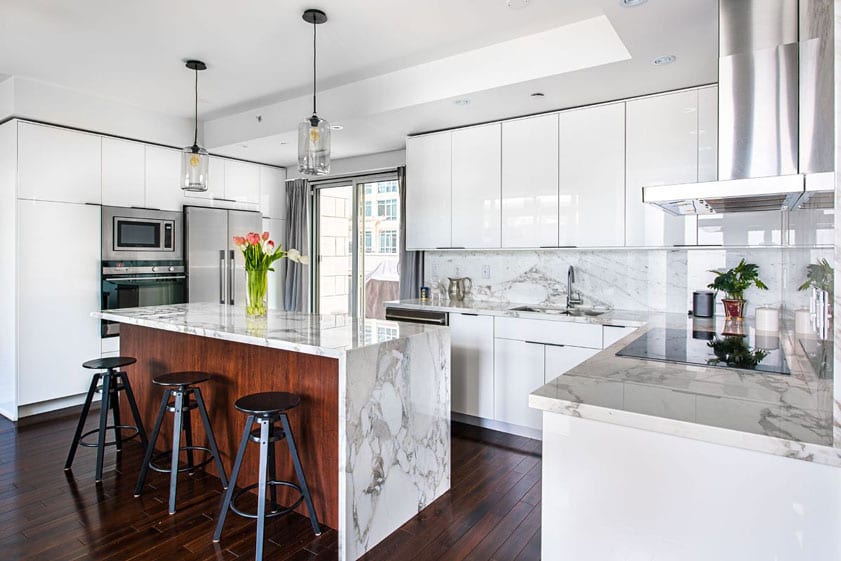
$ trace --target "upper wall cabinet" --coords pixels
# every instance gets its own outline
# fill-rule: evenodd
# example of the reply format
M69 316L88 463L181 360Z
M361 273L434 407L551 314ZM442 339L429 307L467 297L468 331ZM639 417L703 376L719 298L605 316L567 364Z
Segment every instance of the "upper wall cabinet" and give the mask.
M451 132L407 138L406 236L407 249L430 249L452 246L451 226L452 210L451 186L452 182L452 159Z
M625 204L625 103L607 105L570 111L560 113L559 176L559 232L558 245L563 246L592 247L614 247L624 245Z
M259 170L260 178L260 210L264 218L281 219L285 220L287 212L287 201L285 185L286 175L286 170L267 166L260 166Z
M18 127L18 198L63 202L100 204L102 195L101 170L101 136L31 123L19 122Z
M260 171L257 165L231 160L225 160L225 194L224 198L233 202L257 205L260 201Z
M128 207L133 206L145 206L145 146L141 143L106 137L102 137L102 204L107 205Z
M180 187L181 159L181 150L146 145L145 165L146 206L166 210L180 211L184 202L184 193Z
M558 245L558 114L551 114L542 116L502 122L502 184L501 237L502 247L509 248L552 246Z
M468 248L500 248L501 241L501 123L490 124L453 131L452 136L452 246Z

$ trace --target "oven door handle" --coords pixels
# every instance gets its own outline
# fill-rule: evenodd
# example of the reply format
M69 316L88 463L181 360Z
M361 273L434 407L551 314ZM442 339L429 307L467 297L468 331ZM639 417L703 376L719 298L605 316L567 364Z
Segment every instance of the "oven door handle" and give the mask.
M174 275L170 276L164 276L142 277L107 277L102 280L110 282L137 282L149 280L177 280L186 279L186 275Z

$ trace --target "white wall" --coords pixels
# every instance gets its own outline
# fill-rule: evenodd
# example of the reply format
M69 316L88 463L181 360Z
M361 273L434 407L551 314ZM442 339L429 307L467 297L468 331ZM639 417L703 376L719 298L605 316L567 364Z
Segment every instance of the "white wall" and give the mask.
M340 176L351 175L386 169L393 169L399 166L405 165L406 159L405 150L392 151L356 157L333 160L331 163L331 174L326 176L319 176L317 179L307 175L307 178L313 180L321 180L328 179L333 176ZM287 178L290 180L302 177L297 171L296 166L289 166Z
M17 76L0 83L0 119L11 116L41 121L144 141L176 146L191 145L193 134L193 119L159 113L135 106L35 80Z

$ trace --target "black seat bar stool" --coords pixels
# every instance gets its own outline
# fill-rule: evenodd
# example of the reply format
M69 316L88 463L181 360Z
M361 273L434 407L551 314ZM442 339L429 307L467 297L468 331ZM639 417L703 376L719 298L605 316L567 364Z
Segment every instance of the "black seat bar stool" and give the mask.
M162 473L170 472L169 514L175 514L177 479L177 474L185 471L192 472L214 460L224 489L228 487L227 480L204 400L200 388L194 387L210 379L210 375L203 372L186 371L163 374L154 378L152 383L166 388L163 395L149 445L146 452L133 496L137 497L141 495L149 468ZM154 446L159 434L165 412L174 413L172 450L154 454ZM198 408L208 441L208 447L194 445L190 412ZM194 453L197 449L209 453L209 457L197 465L194 460ZM170 455L170 464L167 468L156 465L154 461ZM187 458L187 467L179 467L180 452L185 450ZM181 446L181 431L185 433L186 446Z
M289 513L305 500L313 530L317 537L321 531L286 412L300 404L300 397L286 392L265 392L245 396L235 401L235 407L248 415L228 487L220 511L213 541L219 542L228 509L244 517L257 519L256 553L255 560L262 561L265 519ZM235 487L247 445L249 441L258 443L260 452L259 467L259 482L235 491ZM298 482L276 480L275 452L274 445L281 440L286 440ZM241 496L254 488L258 489L257 514L248 513L238 509L235 503ZM299 492L300 496L292 505L279 509L276 486L290 487ZM271 512L266 512L266 486L270 488ZM255 423L260 424L259 428L251 430Z
M147 439L136 402L126 372L117 369L136 363L136 359L132 357L119 356L94 359L83 363L83 368L97 370L108 370L104 373L98 371L93 376L65 465L65 472L71 469L78 446L97 447L96 482L101 482L105 447L114 445L119 453L122 449L122 441L139 436L143 446L147 447ZM82 433L96 391L101 391L102 395L99 428ZM125 391L135 425L121 425L119 395L120 391ZM114 430L114 441L106 442L106 432L109 428ZM97 442L85 442L83 438L98 432ZM114 425L107 425L108 410L112 411ZM135 431L128 439L122 436L123 429Z

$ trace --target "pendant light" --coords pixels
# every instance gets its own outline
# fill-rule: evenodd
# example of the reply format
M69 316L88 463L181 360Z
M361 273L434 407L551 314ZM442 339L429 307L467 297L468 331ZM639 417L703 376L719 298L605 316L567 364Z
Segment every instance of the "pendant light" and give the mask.
M194 141L192 145L185 147L182 151L181 182L181 188L185 191L202 192L208 190L208 179L209 157L208 152L197 144L198 117L197 113L198 95L198 72L207 69L205 62L195 60L190 60L185 63L187 68L195 72L195 104Z
M323 11L315 9L308 9L303 13L302 18L313 26L313 112L311 117L307 117L299 124L298 133L298 172L307 175L327 175L330 170L330 126L327 121L317 116L316 109L316 26L327 21L327 16Z

